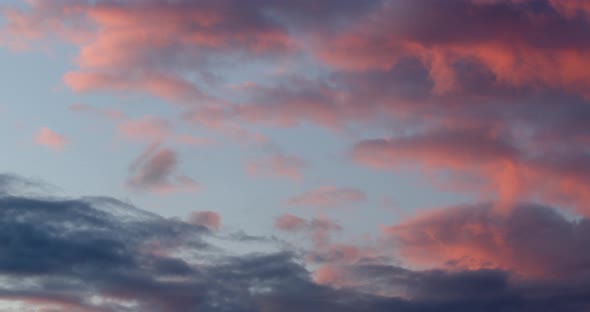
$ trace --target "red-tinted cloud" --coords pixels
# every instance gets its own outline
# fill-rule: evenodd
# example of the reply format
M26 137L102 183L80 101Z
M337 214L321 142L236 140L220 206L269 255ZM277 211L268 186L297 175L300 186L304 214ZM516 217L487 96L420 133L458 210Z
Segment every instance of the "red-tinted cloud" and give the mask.
M69 141L63 136L46 127L42 127L38 132L35 139L36 144L44 146L56 150L62 150Z
M590 230L586 219L580 222L569 220L550 208L531 205L521 205L508 214L499 214L493 209L494 205L480 205L450 208L428 212L394 226L384 228L384 234L397 244L400 256L413 265L476 269L481 268L499 268L525 275L549 276L574 273L590 259L590 255L581 249Z
M360 71L391 69L402 58L410 55L418 57L428 67L436 93L446 93L462 86L457 85L455 65L463 60L474 60L486 67L500 82L514 85L541 84L566 88L584 92L590 82L590 76L579 69L587 65L589 49L588 40L583 34L588 25L587 21L577 19L569 15L560 15L553 6L541 1L455 1L451 5L429 0L414 1L387 1L381 11L346 28L328 44L319 43L320 57L336 67ZM561 9L568 7L551 2ZM581 8L578 3L570 6ZM561 36L565 32L569 36Z
M388 139L365 140L355 145L352 155L359 163L380 169L395 169L409 166L425 169L428 174L446 173L447 179L441 183L445 188L471 193L475 192L480 195L491 196L499 201L502 208L509 208L516 201L542 197L546 202L573 208L579 213L587 215L590 193L583 187L590 179L590 172L584 164L587 158L575 151L553 155L549 152L543 155L540 151L526 147L514 137L501 135L495 131L469 128L438 128L420 133Z

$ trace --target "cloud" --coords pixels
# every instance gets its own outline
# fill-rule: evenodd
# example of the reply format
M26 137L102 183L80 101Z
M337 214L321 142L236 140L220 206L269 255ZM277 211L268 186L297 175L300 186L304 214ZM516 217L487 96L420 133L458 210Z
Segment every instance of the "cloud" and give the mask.
M221 226L221 216L217 212L211 211L196 211L191 213L188 219L188 223L197 225L204 226L212 230L218 230Z
M42 127L38 132L34 141L39 145L45 146L52 149L62 151L68 142L68 141L65 137L61 135L46 127Z
M17 194L27 193L31 191L40 191L47 192L51 187L45 183L36 179L30 178L25 178L17 175L5 173L0 173L0 196L12 195Z
M126 114L122 111L115 109L103 109L95 107L90 105L82 104L74 104L69 107L71 111L75 112L91 114L100 117L106 118L112 120L119 120L127 118Z
M306 228L307 224L306 220L296 216L288 214L286 214L279 217L275 220L275 228L284 231L295 232L300 231Z
M289 214L284 214L275 219L275 228L281 231L292 234L298 234L302 233L311 235L311 241L316 247L325 248L329 246L332 236L342 231L343 229L337 222L325 217L312 218L308 220Z
M479 195L488 198L498 199L505 209L520 200L532 200L541 197L545 202L563 206L583 215L588 215L589 193L582 187L590 178L590 173L584 164L587 158L583 151L556 146L549 150L524 145L520 138L515 133L504 133L493 128L463 127L438 127L386 139L369 139L359 142L353 147L352 156L358 163L382 170L393 170L407 167L418 168L431 176L434 183L449 190ZM437 174L444 176L443 181L437 181Z
M325 207L343 207L352 204L364 201L366 200L366 196L362 191L351 188L341 188L330 186L326 186L311 190L293 197L286 202L291 205Z
M521 282L512 279L504 270L453 271L414 271L391 265L348 265L323 270L322 276L331 276L331 281L347 279L351 288L335 288L316 284L310 278L309 272L295 261L293 254L279 253L235 257L222 254L211 256L212 246L207 243L208 231L203 227L198 227L143 212L113 199L99 198L52 200L21 197L4 197L0 201L1 238L19 242L4 249L0 269L5 278L12 281L0 293L1 299L25 304L26 308L69 309L84 311L187 311L205 309L209 311L262 311L267 310L294 311L304 309L308 311L342 310L355 311L444 311L454 308L458 311L494 311L499 309L529 311L575 311L588 306L587 279L572 279L567 283L543 281ZM152 248L144 248L151 244L171 246L166 254L154 253ZM190 258L181 257L188 252L199 255L198 265ZM36 283L20 283L24 277Z
M442 5L436 1L423 0L419 1L386 1L381 12L363 18L342 31L341 35L334 37L330 45L320 43L320 57L335 66L355 70L388 70L406 55L418 56L427 67L434 84L434 91L438 93L448 92L460 86L456 85L454 64L467 59L472 59L484 66L503 83L514 85L537 84L563 87L582 92L589 82L588 76L577 69L584 64L589 50L588 40L582 34L589 26L588 21L560 14L552 4L544 1L457 1L449 5ZM428 20L417 21L417 17L428 15ZM458 30L467 24L469 29ZM568 32L567 38L559 35ZM535 35L543 32L543 37Z
M366 140L359 143L354 147L353 156L357 161L377 167L388 168L415 162L436 167L450 168L465 167L503 161L514 161L518 155L518 150L490 130L465 128L453 129L446 129L442 128L415 134L389 139Z
M249 161L246 166L247 172L253 175L268 175L288 178L294 180L300 180L304 177L302 171L306 166L306 162L302 159L296 156L283 154L284 153L275 153L275 154L256 160Z
M59 309L186 311L196 310L257 311L583 311L588 309L587 217L590 213L590 173L587 147L590 140L589 64L590 56L590 11L586 1L522 0L414 0L238 1L93 1L31 1L18 8L3 8L4 23L0 43L13 46L45 39L62 39L79 47L74 69L63 76L64 83L76 92L146 93L181 105L185 122L215 130L246 144L268 142L250 126L291 127L319 126L349 133L362 140L353 146L352 156L358 163L379 170L396 170L405 166L424 171L435 185L492 201L488 204L475 204L429 212L384 229L382 245L358 246L349 241L339 243L334 236L344 230L335 222L325 218L305 219L287 214L276 219L275 228L291 235L310 235L309 251L240 257L218 257L212 266L193 265L184 257L167 258L174 249L155 243L137 251L132 243L113 238L99 231L76 232L80 237L67 237L72 223L14 231L17 243L6 250L5 270L25 276L52 276L35 287L17 294L14 289L0 294ZM153 144L131 165L127 185L134 189L163 193L196 189L197 183L179 170L176 152ZM125 138L144 142L201 143L200 139L176 134L172 122L156 117L131 120L123 118L118 128ZM324 187L305 192L287 200L287 204L317 207L344 207L366 200L366 194L354 188ZM295 156L277 153L247 163L249 173L300 179L306 163ZM253 80L245 88L225 89L246 62ZM104 263L120 271L110 273L118 285L85 274ZM193 230L217 229L214 216L205 213L195 216ZM88 287L114 300L103 304L89 300L80 280L92 281ZM76 280L59 294L43 292L57 282ZM126 224L101 226L127 238ZM53 132L43 144L58 149L64 148ZM36 200L35 205L62 206L64 201ZM10 261L12 255L30 255L40 259ZM575 217L564 217L549 205L569 210ZM0 181L0 187L9 185L13 196L15 183ZM83 253L94 254L94 261L84 261ZM43 258L57 262L26 264ZM140 298L135 307L124 298ZM398 253L407 269L392 257ZM74 109L107 113L79 106ZM124 276L125 268L137 270Z
M460 267L474 269L485 268L506 270L520 274L544 277L577 274L585 271L585 264L590 262L590 253L585 252L588 242L585 238L590 230L590 224L587 219L569 220L557 212L549 208L535 205L520 205L509 214L499 214L494 211L492 203L479 205L455 207L426 212L414 218L384 229L385 235L391 238L399 247L399 252L402 257L414 265L422 265L442 267Z
M315 275L305 268L293 252L282 251L236 256L210 243L211 233L205 226L196 226L173 219L166 219L114 199L93 197L77 199L43 198L20 196L0 196L0 238L7 243L0 258L0 273L6 282L0 292L1 301L23 309L65 310L102 312L115 311L145 311L149 312L206 310L211 311L386 311L496 311L500 310L529 311L582 311L590 306L588 289L587 262L568 253L554 253L533 259L550 262L557 259L578 259L579 265L567 267L576 273L550 276L539 279L515 278L510 271L498 269L463 270L457 267L452 270L412 270L391 264L359 262L352 264L336 264L322 269ZM512 232L514 241L522 243L519 253L571 247L575 236L584 237L582 221L578 226L551 211L548 207L522 207L524 216L506 219L506 227L525 230ZM473 214L481 216L482 209L461 209L449 215ZM450 234L468 230L459 222L457 228L449 228ZM436 233L438 222L426 222ZM319 222L312 227L326 228L326 223ZM414 220L404 226L421 224ZM539 217L530 221L531 214ZM532 252L531 257L540 255Z
M214 142L207 138L178 133L175 128L174 123L166 119L156 116L147 115L137 119L124 119L118 126L118 131L123 138L130 141L154 143L161 143L166 142L180 145L199 146L212 144Z
M159 142L163 141L171 135L173 131L173 127L170 122L162 118L154 116L146 116L140 119L127 121L119 125L118 129L122 133L124 137L130 140L134 140L154 142Z
M277 23L265 12L270 5L245 5L239 1L230 0L218 3L183 1L172 4L165 1L133 2L121 2L101 1L91 4L84 1L62 1L50 6L34 0L26 9L11 8L3 13L7 18L6 37L34 40L48 36L55 36L80 45L81 49L76 61L80 68L65 75L63 81L75 91L121 91L144 92L176 102L189 103L211 100L189 76L197 72L200 79L210 77L209 69L220 54L235 59L245 56L258 57L289 51L293 44L285 28ZM152 22L156 15L161 22L157 27Z
M176 173L178 162L176 153L172 150L160 147L159 144L152 144L130 165L130 175L126 183L127 186L133 189L148 191L163 194L174 192L190 192L198 190L199 186L193 179L185 175Z

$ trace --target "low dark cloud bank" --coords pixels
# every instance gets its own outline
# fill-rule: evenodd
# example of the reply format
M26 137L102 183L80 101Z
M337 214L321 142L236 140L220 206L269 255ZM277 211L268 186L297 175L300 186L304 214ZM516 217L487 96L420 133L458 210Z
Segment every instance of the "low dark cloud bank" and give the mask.
M382 263L363 261L341 268L362 283L353 288L334 288L313 283L309 271L295 253L283 249L274 253L231 256L206 241L215 234L204 227L157 216L111 198L91 198L69 199L12 195L2 192L0 200L0 299L7 304L21 303L24 310L38 308L46 311L340 311L584 311L590 307L590 287L586 272L589 266L580 267L577 274L553 278L525 279L502 270L440 270L416 271ZM3 174L2 185L18 185L21 178Z

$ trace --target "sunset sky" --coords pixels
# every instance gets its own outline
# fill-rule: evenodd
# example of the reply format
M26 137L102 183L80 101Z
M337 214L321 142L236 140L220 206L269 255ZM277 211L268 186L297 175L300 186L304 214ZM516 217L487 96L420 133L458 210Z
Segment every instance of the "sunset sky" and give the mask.
M361 312L590 311L590 0L0 0L0 270L0 311L49 312L275 312L318 311Z

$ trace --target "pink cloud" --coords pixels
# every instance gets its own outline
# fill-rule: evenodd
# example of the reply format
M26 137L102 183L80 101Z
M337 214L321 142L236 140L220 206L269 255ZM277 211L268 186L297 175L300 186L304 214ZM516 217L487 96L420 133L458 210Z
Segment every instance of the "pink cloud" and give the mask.
M306 167L306 162L302 159L296 156L282 154L281 152L261 159L249 161L246 166L248 173L255 175L275 176L284 177L295 180L301 180L303 176L302 170Z
M307 206L324 207L329 207L346 206L366 200L366 196L362 191L351 188L339 188L331 186L324 186L298 195L291 198L287 201L288 204L293 205Z
M545 207L530 205L520 205L510 213L497 214L494 210L492 204L475 206L455 207L426 212L396 225L384 228L384 233L399 249L399 254L409 263L416 266L478 269L483 268L499 268L525 275L540 276L550 276L566 274L576 270L577 264L590 259L590 254L585 252L581 253L578 247L589 230L587 224L568 220L557 212Z
M296 216L288 214L286 214L277 218L275 222L275 228L283 231L292 232L296 232L304 230L307 226L306 220Z
M126 122L120 124L118 128L125 138L132 140L147 141L163 141L172 135L173 131L173 127L170 122L162 118L154 116L146 116L140 119L124 121Z
M44 127L38 131L36 137L35 142L39 145L45 146L55 150L63 150L68 141L65 137L59 134L48 128Z
M465 1L451 6L441 5L428 1L406 1L386 2L380 12L360 20L343 29L340 35L334 36L329 41L320 35L317 44L317 54L321 59L335 67L354 71L389 70L405 57L417 57L427 66L437 93L447 93L457 89L454 64L462 60L475 60L492 72L500 82L515 85L543 84L583 92L590 82L590 75L579 70L586 64L590 50L585 46L581 35L583 31L570 12L584 10L588 7L576 1L563 5L551 0L552 5L569 15L545 19L548 14L525 11L533 2L489 1L485 2ZM423 14L430 14L428 21L414 22ZM560 40L557 33L570 32L571 37ZM462 25L469 25L463 32L455 31ZM546 33L543 37L534 37L533 33ZM505 12L501 17L490 12ZM438 21L446 21L441 25Z
M590 200L590 193L584 186L590 179L590 172L584 165L587 160L587 156L559 155L529 156L530 150L512 143L517 141L509 136L503 136L489 130L465 128L451 129L440 128L435 130L387 139L365 140L355 145L352 155L357 162L374 168L390 170L411 166L422 169L433 178L434 183L449 190L464 192L498 200L501 210L508 209L515 203L522 200L533 200L540 197L546 202L573 209L578 213L585 215L589 213L586 207ZM446 178L443 182L436 181L436 173L444 173Z
M230 1L231 4L214 4L202 2L186 2L173 4L163 1L115 3L104 1L89 4L82 1L60 2L50 6L38 1L32 1L27 10L11 9L6 11L7 23L5 31L10 38L24 37L28 41L54 36L79 44L81 52L76 61L80 68L64 75L64 82L77 92L100 91L119 91L144 92L176 102L191 103L210 100L189 77L196 72L206 77L210 60L222 54L234 57L244 54L254 57L271 55L291 50L294 44L285 29L274 22L256 6L246 8L237 1ZM154 17L160 21L157 25L153 23Z
M325 217L311 218L313 219L307 220L290 214L286 214L279 217L275 220L275 228L284 232L297 233L303 233L310 234L312 242L315 246L324 248L329 246L331 238L334 234L343 230L341 226L336 222Z
M162 148L157 144L152 144L130 165L130 175L127 180L126 185L132 189L148 191L161 194L165 194L173 192L193 192L199 189L199 184L189 177L185 175L176 173L178 164L177 155L173 150Z
M221 226L221 216L217 212L209 211L196 211L191 213L188 219L189 223L197 225L204 226L212 230L218 230Z
M210 106L205 106L190 111L184 115L184 120L194 126L204 127L218 132L235 141L245 144L261 144L268 143L269 138L262 134L248 129L241 123L233 118L232 113L220 107Z
M181 102L202 100L208 98L199 89L190 82L180 77L175 77L157 73L145 73L135 76L122 76L116 74L97 72L80 71L67 73L64 77L64 82L75 91L79 92L98 91L143 91L159 97Z
M185 134L177 134L173 123L166 119L156 116L145 116L141 118L132 120L128 119L118 125L118 130L122 137L128 140L143 142L168 142L181 145L195 145L197 146L213 144L213 141L207 138L194 136Z

